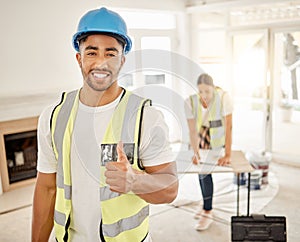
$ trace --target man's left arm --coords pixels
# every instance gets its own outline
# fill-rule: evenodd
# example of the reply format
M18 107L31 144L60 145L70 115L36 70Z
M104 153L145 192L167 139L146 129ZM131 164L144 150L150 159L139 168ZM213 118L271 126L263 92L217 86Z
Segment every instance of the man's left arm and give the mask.
M154 166L146 167L144 172L133 169L129 162L123 149L122 143L120 142L117 147L118 157L118 162L108 162L106 165L106 170L105 174L106 178L106 182L110 187L112 191L124 194L130 192L134 193L143 199L147 202L154 204L170 203L176 198L178 190L178 184L176 164L175 162L171 162Z
M132 188L132 191L146 201L153 204L170 203L176 198L178 190L178 181L176 173L176 163L174 162L164 164L160 165L151 167L146 167L144 173L137 175L137 179Z

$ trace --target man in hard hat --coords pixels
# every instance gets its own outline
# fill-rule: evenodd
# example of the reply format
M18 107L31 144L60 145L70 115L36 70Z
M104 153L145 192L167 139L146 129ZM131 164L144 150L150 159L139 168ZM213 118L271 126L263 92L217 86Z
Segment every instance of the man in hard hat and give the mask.
M57 241L110 241L131 242L150 241L149 230L149 203L157 204L168 203L174 200L177 194L178 186L175 162L168 143L168 129L161 113L150 105L150 101L140 97L126 90L118 85L117 80L119 72L125 61L125 54L130 51L132 43L127 33L127 28L123 19L116 13L105 8L101 8L87 12L80 20L77 33L73 37L73 46L77 52L76 57L83 76L83 85L81 89L63 94L60 102L44 110L40 117L38 129L39 151L37 167L38 171L33 204L32 241L48 241L53 225L55 230L55 237ZM108 159L101 160L101 147L106 147L110 149L114 160Z

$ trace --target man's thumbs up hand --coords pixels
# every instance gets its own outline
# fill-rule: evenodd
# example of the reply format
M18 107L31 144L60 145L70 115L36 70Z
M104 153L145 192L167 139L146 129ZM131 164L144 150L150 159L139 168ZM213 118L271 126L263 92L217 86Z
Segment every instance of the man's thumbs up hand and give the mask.
M111 190L115 192L122 193L128 193L132 188L133 183L136 179L136 175L131 166L124 151L123 147L123 143L120 141L117 146L117 150L118 158L116 162L110 162L106 163L106 170L105 172L106 182L110 187Z
M130 167L130 164L128 160L125 152L124 151L122 140L121 142L120 140L117 146L117 151L118 157L117 162L122 163L124 166L124 168L128 168L128 164Z

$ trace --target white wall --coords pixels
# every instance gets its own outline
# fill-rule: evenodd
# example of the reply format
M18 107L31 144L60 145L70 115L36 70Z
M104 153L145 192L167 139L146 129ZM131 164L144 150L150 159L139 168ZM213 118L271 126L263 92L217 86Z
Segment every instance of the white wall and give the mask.
M30 0L28 1L8 1L1 7L0 14L0 22L1 36L0 43L1 53L0 64L1 68L0 79L1 84L0 95L5 96L16 94L20 95L75 87L79 82L79 77L70 40L72 34L75 30L79 12L73 11L63 11L62 8L68 9L68 6L59 6L56 2L46 2ZM69 1L60 1L66 3Z
M102 1L91 0L87 1L75 0L64 0L42 1L38 0L16 1L1 0L0 17L0 28L1 32L0 45L0 97L15 95L24 95L73 89L81 86L81 75L76 63L75 54L71 44L71 39L76 30L79 19L88 10L102 6L118 8L124 7L129 8L130 6L137 8L144 6L149 9L157 7L159 5L145 0L139 1L123 1L119 0L113 1L106 0ZM159 8L178 10L183 8L182 1L166 0L168 1L160 1Z

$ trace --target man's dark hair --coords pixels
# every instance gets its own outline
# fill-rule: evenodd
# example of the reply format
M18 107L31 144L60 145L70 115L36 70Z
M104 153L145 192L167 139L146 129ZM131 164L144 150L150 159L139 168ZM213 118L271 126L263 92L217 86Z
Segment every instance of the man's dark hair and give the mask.
M89 33L85 33L81 35L77 38L78 45L79 45L80 47L81 43L85 42L88 36L96 34L101 34L109 36L115 38L117 41L122 47L122 51L124 50L126 42L125 41L121 36L116 34L104 32L87 32Z

